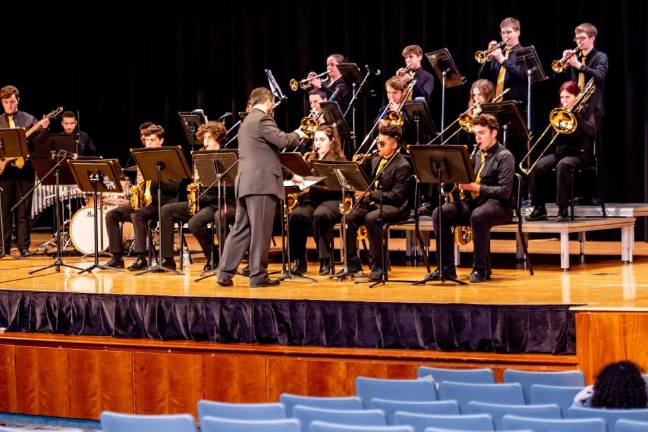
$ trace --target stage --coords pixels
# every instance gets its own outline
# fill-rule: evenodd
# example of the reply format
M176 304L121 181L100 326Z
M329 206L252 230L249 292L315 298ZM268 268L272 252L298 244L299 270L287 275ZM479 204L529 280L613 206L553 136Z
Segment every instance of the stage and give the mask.
M536 275L516 266L514 241L493 239L493 250L498 252L491 282L461 286L431 282L424 286L392 282L370 289L366 283L338 282L315 275L316 282L286 281L276 288L249 288L247 279L237 275L234 287L220 287L213 278L194 283L205 261L197 257L185 275L148 274L137 276L130 272L97 271L85 276L69 269L47 270L30 277L27 272L53 262L51 257L4 258L0 262L0 343L0 411L94 419L105 409L137 413L193 412L201 398L239 402L275 401L282 392L329 396L352 394L356 375L413 379L420 364L451 367L492 367L500 379L504 368L555 370L581 368L590 382L603 363L627 357L647 366L644 342L648 325L648 281L648 243L635 243L633 264L620 264L618 257L619 242L589 242L586 263L573 265L569 272L560 271L560 240L551 238L530 241ZM394 265L389 278L417 280L426 274L424 266ZM63 258L66 263L85 268L92 261L73 256ZM392 239L394 250L405 250L404 239ZM458 268L459 277L465 280L471 268ZM570 243L572 254L579 254L578 241ZM308 263L312 274L319 266ZM280 264L271 264L271 270L280 270Z

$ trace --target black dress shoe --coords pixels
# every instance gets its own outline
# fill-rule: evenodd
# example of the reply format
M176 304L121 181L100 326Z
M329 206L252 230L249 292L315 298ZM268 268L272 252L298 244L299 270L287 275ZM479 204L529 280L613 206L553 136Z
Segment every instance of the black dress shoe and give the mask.
M271 287L280 285L280 281L276 280L274 280L267 278L269 279L266 279L251 285L251 287L255 288L260 287Z
M203 272L207 272L212 271L215 269L215 266L213 265L211 261L207 261L203 268Z
M524 218L528 221L537 221L546 220L547 218L547 212L545 206L535 206L532 212L527 216Z
M369 280L373 282L380 281L382 280L383 273L383 269L378 267L373 267L371 271L369 276Z
M249 266L247 266L242 269L237 271L237 274L245 277L249 277L250 275L250 271Z
M569 215L568 208L566 207L559 207L559 210L556 219L557 222L566 222L570 220Z
M291 273L297 275L301 275L307 272L307 265L305 260L297 259L293 262L293 263L291 267Z
M232 280L231 279L225 280L223 280L219 278L218 280L217 278L217 283L222 286L226 287L231 286L234 284Z
M134 263L129 266L128 269L130 271L137 271L146 269L149 266L145 257L141 255L139 255Z
M125 264L122 258L117 258L113 257L104 265L111 268L121 269L124 269Z
M28 248L21 248L20 251L20 256L25 257L31 256L32 254L29 250Z
M321 276L325 276L329 274L330 274L331 269L330 264L330 259L321 259L320 262L319 275Z
M442 270L438 268L433 271L427 275L425 279L429 281L437 281L443 279L457 279L456 269L453 267L451 268L449 267Z
M161 266L171 270L176 270L176 264L174 258L170 257L164 257Z
M490 272L486 270L480 269L473 269L469 276L469 281L472 283L477 283L484 282L490 280Z

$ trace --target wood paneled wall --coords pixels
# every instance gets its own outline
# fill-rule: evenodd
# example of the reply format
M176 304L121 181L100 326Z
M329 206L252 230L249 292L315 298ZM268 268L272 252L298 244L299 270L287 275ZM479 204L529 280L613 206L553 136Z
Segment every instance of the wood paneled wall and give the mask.
M258 402L277 401L280 394L286 392L308 395L339 396L355 394L354 381L357 376L412 378L416 376L416 368L423 364L452 367L492 367L500 377L503 370L508 367L531 369L574 369L577 365L575 356L527 355L504 355L477 353L447 353L405 350L317 348L154 341L97 337L75 337L33 334L0 334L0 411L40 415L96 419L103 410L145 414L162 413L196 413L197 402L202 399L236 402Z

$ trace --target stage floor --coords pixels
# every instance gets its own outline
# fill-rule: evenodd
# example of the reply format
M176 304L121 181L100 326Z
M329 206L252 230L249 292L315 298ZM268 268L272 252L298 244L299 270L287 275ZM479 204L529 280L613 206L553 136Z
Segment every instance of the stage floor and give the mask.
M199 257L183 276L156 273L136 276L131 272L95 270L93 274L78 275L76 270L63 268L59 274L53 268L29 276L30 271L52 263L54 258L42 256L19 259L4 258L0 262L0 289L139 295L276 299L424 303L509 304L570 304L581 305L588 310L648 310L648 243L637 242L635 246L635 263L622 265L618 256L619 242L587 242L587 263L578 265L578 256L571 255L573 264L569 273L559 269L559 241L555 239L531 240L530 249L533 254L535 275L531 277L526 269L516 268L513 257L514 243L506 240L493 240L492 252L511 252L496 263L493 270L493 280L486 283L457 286L451 283L429 283L424 286L390 282L385 286L368 287L366 283L357 284L352 281L337 282L317 275L318 263L309 263L309 269L316 282L295 280L282 282L279 287L263 288L249 288L247 279L236 275L233 287L220 287L212 277L201 282L194 282L202 270L205 258ZM389 279L419 280L426 274L425 266L393 266ZM64 263L84 268L92 264L92 260L71 256L64 258ZM457 269L460 279L466 280L469 272L470 254L462 254L463 267ZM403 240L393 239L396 249L403 247ZM577 255L578 243L572 242L572 252ZM280 270L280 265L272 264L270 270Z

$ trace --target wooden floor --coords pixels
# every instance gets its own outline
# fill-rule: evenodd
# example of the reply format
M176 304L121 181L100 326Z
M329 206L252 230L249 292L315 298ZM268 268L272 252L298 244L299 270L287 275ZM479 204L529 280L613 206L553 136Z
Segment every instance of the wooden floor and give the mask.
M29 276L30 271L52 263L52 257L41 256L19 259L3 258L0 262L0 288L29 290L124 294L189 296L216 296L220 297L403 302L497 304L578 304L589 310L648 310L648 243L638 242L635 247L635 263L623 265L618 258L619 242L588 242L588 255L586 264L578 264L578 256L572 256L573 265L570 272L559 271L558 239L532 240L530 247L531 252L550 255L534 255L536 275L532 276L524 269L516 267L511 253L493 268L493 281L487 283L458 286L451 283L429 283L424 286L414 286L408 283L389 283L371 289L365 284L356 284L351 281L337 282L314 274L319 265L310 262L309 269L316 282L304 281L285 281L277 288L249 288L247 278L236 276L233 287L220 287L212 277L201 282L193 282L202 270L205 258L198 258L185 275L151 274L136 276L130 272L96 271L89 275L78 275L76 270L63 268L59 274L53 268ZM419 266L393 266L389 279L419 280L426 274L425 267ZM493 251L513 253L513 241L496 240L493 244ZM92 264L92 260L72 256L64 258L64 263L84 268ZM459 277L466 280L469 271L470 254L462 254L464 266L458 269ZM280 265L272 264L270 270L280 270ZM395 239L395 249L404 246ZM577 254L577 243L573 242L573 251Z

